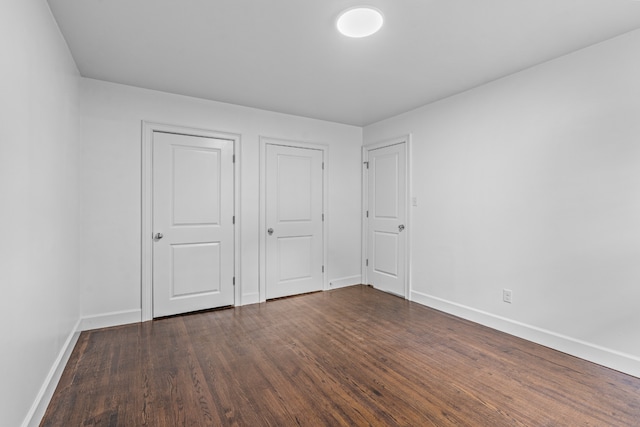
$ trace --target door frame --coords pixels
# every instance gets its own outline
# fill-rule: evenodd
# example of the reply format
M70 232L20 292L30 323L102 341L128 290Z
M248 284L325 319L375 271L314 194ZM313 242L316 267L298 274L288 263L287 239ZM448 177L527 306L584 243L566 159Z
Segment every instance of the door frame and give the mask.
M369 258L368 253L368 218L366 214L368 208L369 194L368 171L367 164L369 160L369 152L376 149L394 145L405 144L405 192L406 216L405 220L406 226L405 255L404 299L410 299L411 291L411 232L412 214L410 197L412 193L412 185L410 169L412 156L411 134L407 134L401 136L380 141L375 143L364 145L362 149L362 234L361 250L362 254L361 265L362 282L367 284L369 280L368 275L368 267L365 262Z
M328 290L328 273L329 269L328 260L328 233L329 227L328 202L329 144L314 143L283 139L263 136L259 136L260 148L260 196L259 219L259 291L259 302L266 302L266 241L265 237L266 231L266 149L267 144L292 147L296 148L322 150L323 154L323 161L324 165L323 174L323 212L325 216L323 223L323 263L324 267L323 280L323 290Z
M141 321L153 320L153 201L153 131L229 140L233 142L234 156L234 181L233 185L235 225L234 230L234 275L235 279L234 296L234 305L242 305L242 284L240 262L241 245L240 236L241 225L240 216L240 170L241 138L239 134L209 130L198 128L146 121L142 121L142 149L141 156L142 160L141 177Z

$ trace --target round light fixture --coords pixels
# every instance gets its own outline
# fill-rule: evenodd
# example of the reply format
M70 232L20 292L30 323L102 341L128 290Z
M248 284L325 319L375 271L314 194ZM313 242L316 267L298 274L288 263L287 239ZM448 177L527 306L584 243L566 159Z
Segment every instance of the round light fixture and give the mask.
M360 38L369 36L377 32L383 26L383 17L381 11L369 6L358 6L343 11L338 18L336 25L339 32L346 36L354 38Z

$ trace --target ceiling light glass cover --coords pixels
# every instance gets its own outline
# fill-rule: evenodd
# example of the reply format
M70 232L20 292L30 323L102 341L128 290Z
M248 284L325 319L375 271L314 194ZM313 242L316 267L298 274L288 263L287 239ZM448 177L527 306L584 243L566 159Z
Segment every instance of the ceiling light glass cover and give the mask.
M345 10L339 16L336 24L339 31L344 35L349 37L358 38L369 36L378 31L383 26L383 17L380 11L374 8L367 6L360 6Z

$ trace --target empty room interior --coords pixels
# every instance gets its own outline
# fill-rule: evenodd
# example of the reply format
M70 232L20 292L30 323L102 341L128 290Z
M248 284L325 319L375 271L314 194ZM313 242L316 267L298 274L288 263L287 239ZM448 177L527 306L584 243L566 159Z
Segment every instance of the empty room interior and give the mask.
M0 358L0 426L354 425L505 426L640 426L640 0L272 0L3 0L0 4L1 95L0 100L0 262L2 345Z

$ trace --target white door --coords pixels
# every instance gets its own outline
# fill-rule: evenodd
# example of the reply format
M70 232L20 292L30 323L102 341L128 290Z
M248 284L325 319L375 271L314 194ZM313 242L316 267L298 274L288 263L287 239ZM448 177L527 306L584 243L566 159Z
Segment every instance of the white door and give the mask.
M228 140L159 132L155 131L153 137L153 315L157 317L230 305L234 304L234 217L233 142Z
M266 144L266 192L265 196L266 214L266 298L268 299L321 290L323 285L323 154L321 150Z
M405 271L406 233L405 229L406 220L406 143L401 143L368 151L368 193L367 276L368 282L378 289L401 296L405 297Z

